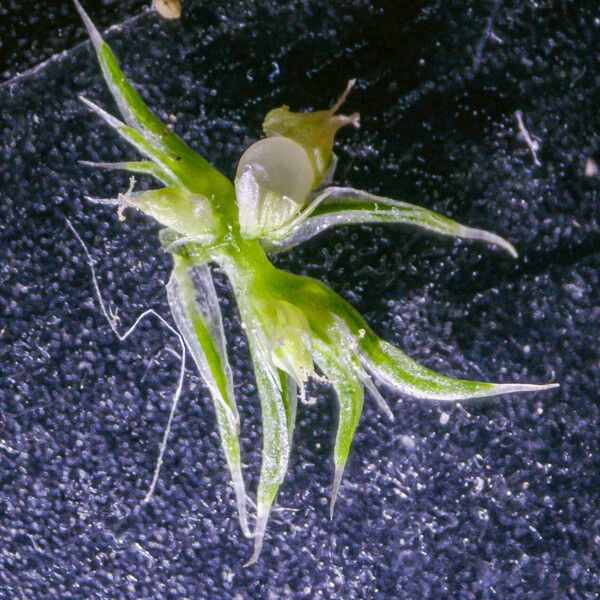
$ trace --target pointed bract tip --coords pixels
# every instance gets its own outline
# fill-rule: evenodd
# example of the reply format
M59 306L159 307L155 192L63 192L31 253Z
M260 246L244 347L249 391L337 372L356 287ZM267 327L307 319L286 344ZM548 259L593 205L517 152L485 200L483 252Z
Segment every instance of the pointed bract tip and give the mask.
M95 168L99 168L113 170L123 169L126 170L131 170L130 165L136 164L127 161L123 162L99 162L83 160L78 160L78 163L84 166Z
M103 41L101 36L97 29L81 5L78 0L73 0L74 5L80 16L82 20L87 31L91 41L95 49L98 49L102 45Z
M506 239L498 235L488 231L480 229L463 226L460 226L457 235L464 238L478 240L492 244L504 250L514 259L518 259L518 254L514 246Z
M334 508L336 503L343 475L345 464L336 464L335 467L331 496L330 503L330 519L333 519Z
M395 417L393 413L387 404L384 405L386 406L382 409L387 418L391 423L395 422Z
M270 511L270 506L262 506L258 504L254 536L254 550L251 558L242 566L247 567L253 565L258 561L261 553L265 533Z
M247 499L243 477L241 469L241 465L237 465L231 469L232 482L233 484L240 526L245 537L250 538L254 537L254 535L250 530L248 523L246 504Z
M100 198L88 196L84 196L84 199L94 204L98 204L112 206L120 206L124 204L124 202L122 199Z
M535 392L553 389L560 387L560 383L550 383L548 384L494 384L494 387L498 394L525 392Z
M518 259L518 253L513 245L509 241L499 236L491 233L486 237L482 239L489 242L504 250L514 259Z
M120 121L109 113L82 95L78 95L78 99L82 102L93 112L99 116L107 123L112 127L120 131L122 127L125 127L125 124Z
M375 400L379 408L384 414L390 422L394 422L395 420L394 414L386 401L381 394L371 378L367 373L359 373L360 380Z
M519 256L517 251L513 244L512 244L503 238L499 238L501 239L503 243L499 243L498 245L502 248L506 250L512 258L516 260Z

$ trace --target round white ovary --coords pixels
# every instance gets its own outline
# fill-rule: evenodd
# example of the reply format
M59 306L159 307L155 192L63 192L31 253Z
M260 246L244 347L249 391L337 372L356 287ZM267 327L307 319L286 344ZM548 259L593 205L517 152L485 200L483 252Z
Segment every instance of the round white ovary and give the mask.
M260 140L249 147L242 156L238 165L236 180L247 167L251 168L259 186L269 190L279 195L288 197L300 205L303 204L311 190L314 174L305 150L300 145L289 138L283 137L271 137Z
M260 140L249 147L242 156L238 165L235 183L239 213L240 227L243 235L248 238L267 237L295 216L303 207L311 190L314 177L313 170L305 150L297 143L287 137L273 137Z

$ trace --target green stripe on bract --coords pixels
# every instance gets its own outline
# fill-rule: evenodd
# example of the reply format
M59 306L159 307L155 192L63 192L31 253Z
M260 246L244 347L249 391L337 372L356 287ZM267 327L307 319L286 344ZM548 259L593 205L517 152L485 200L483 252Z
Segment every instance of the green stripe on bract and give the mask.
M417 398L450 401L489 397L518 392L534 391L556 387L556 384L543 385L521 384L501 384L452 378L435 372L418 363L399 349L386 342L377 338L371 331L361 343L361 361L370 372L378 379L392 386L400 392Z
M118 105L120 110L128 125L139 131L146 140L158 151L166 155L172 160L179 163L179 170L186 180L194 182L192 191L199 193L209 193L224 194L230 192L232 188L232 183L186 143L169 129L146 105L139 94L127 79L118 65L116 58L107 44L103 43L97 52L99 61L104 75L110 90Z
M271 508L281 483L287 470L290 448L286 409L281 390L276 386L273 375L281 378L282 372L268 373L269 367L265 366L263 356L251 333L248 337L254 365L254 370L258 393L261 405L263 438L262 460L257 495L257 509L255 529L254 534L255 538L254 551L252 556L246 565L253 564L259 558Z
M332 386L336 394L339 407L339 416L333 456L334 460L334 474L330 504L330 515L332 516L343 474L357 426L362 412L364 400L364 390L363 385L356 375L351 365L340 356L336 356L326 344L318 343L315 360ZM340 348L340 353L348 350Z
M426 399L451 400L463 399L484 396L488 394L493 384L452 378L435 372L422 365L397 348L375 336L372 332L368 331L365 336L360 342L361 360L367 369L379 379L391 385L399 391L410 396Z
M291 376L281 371L279 371L282 389L282 396L287 422L288 436L290 448L291 448L292 441L296 418L298 395L298 386Z
M103 41L98 31L85 12L78 1L73 0L89 34L107 85L128 125L139 132L159 153L170 155L171 159L181 163L180 171L185 175L183 179L194 183L190 191L207 195L216 194L233 199L233 184L208 162L168 128L149 108L135 89L127 79L119 66L116 58L108 44Z
M190 264L185 258L175 257L175 268L167 288L172 313L177 326L185 340L196 365L211 394L216 415L219 432L223 449L232 478L241 526L245 535L251 536L247 521L246 504L246 496L242 473L238 434L238 414L233 389L232 373L225 354L224 341L220 312L216 317L202 311L196 300L197 291L190 275ZM215 302L218 311L218 300L211 282L198 291L207 296L209 301Z

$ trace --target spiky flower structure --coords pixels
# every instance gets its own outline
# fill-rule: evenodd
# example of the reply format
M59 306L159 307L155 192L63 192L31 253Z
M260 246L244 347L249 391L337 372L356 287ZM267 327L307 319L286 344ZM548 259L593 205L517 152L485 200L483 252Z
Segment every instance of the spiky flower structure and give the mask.
M105 79L123 117L124 123L84 98L87 105L146 158L130 162L95 164L153 176L166 186L155 190L120 194L117 199L96 201L140 210L166 227L161 232L162 246L173 255L174 268L166 289L173 319L211 395L214 405L222 446L232 479L243 534L254 538L255 549L249 563L258 560L269 514L287 469L295 423L297 400L317 368L334 389L339 403L339 420L334 449L334 470L331 506L332 511L362 408L365 387L388 414L392 415L374 384L383 382L401 393L418 398L452 401L547 389L550 385L501 384L455 379L429 370L377 336L354 308L320 281L275 268L267 256L307 240L332 226L359 223L403 223L444 235L486 241L517 257L513 245L495 234L468 227L421 207L346 187L331 186L336 160L333 150L335 133L345 125L359 126L359 116L337 114L348 90L330 110L294 113L285 106L268 112L264 122L265 137L248 148L241 158L233 183L178 137L149 109L121 71L115 57L79 4L75 1L96 52ZM231 283L250 349L262 414L263 430L262 462L257 494L254 530L249 527L239 445L239 420L218 300L209 267L211 263L221 266Z

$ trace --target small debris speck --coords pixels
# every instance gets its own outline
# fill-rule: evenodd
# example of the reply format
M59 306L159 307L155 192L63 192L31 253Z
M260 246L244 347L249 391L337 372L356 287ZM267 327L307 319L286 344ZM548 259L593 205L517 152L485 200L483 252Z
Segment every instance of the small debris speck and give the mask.
M181 14L181 5L179 0L153 0L153 6L157 13L162 17L166 19L176 19L180 18Z
M515 118L516 118L519 130L519 138L525 142L529 149L532 155L533 161L536 166L541 166L541 163L538 158L537 153L539 149L539 141L533 138L525 126L523 119L522 113L519 109L515 113Z
M400 436L400 440L403 446L408 450L414 450L416 443L415 445L415 440L411 436L405 435Z
M586 177L594 177L598 175L599 169L598 165L594 159L589 156L586 160L584 173Z

